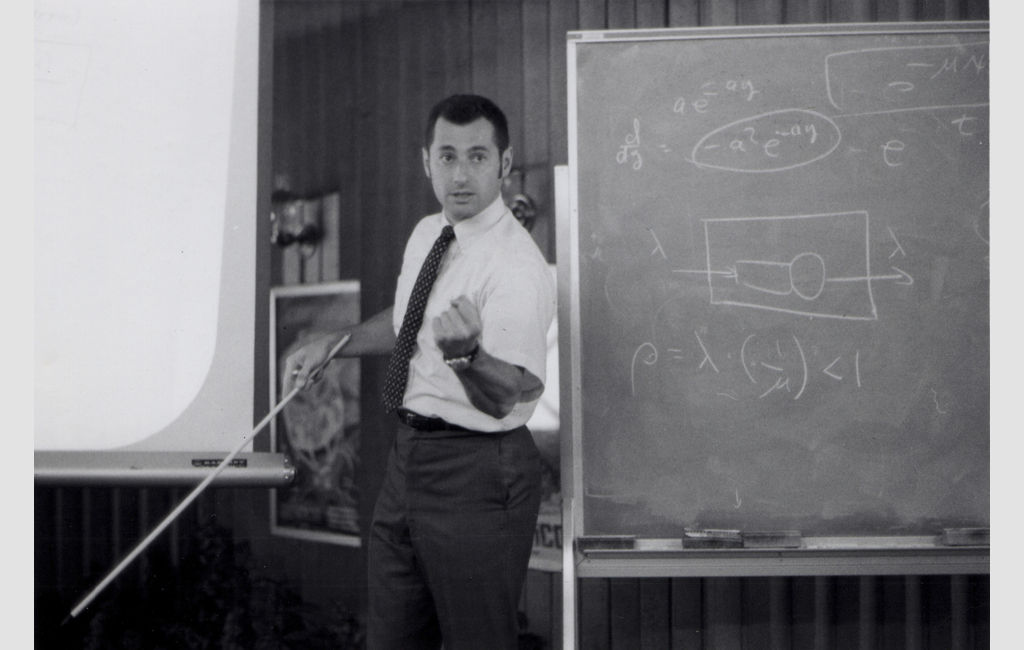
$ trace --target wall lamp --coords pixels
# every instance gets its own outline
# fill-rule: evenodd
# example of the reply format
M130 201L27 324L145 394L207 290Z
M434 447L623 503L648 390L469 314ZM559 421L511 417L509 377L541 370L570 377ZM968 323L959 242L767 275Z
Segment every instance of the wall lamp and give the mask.
M323 236L322 219L322 206L321 201L300 198L288 192L278 191L272 195L271 224L271 242L281 248L296 244L315 246Z

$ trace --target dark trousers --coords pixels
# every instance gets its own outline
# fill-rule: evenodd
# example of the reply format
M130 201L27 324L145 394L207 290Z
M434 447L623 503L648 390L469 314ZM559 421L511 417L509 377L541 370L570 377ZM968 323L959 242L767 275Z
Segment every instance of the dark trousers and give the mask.
M369 575L368 650L437 650L443 642L445 650L516 650L518 634L517 607L530 556L540 500L540 455L526 426L502 434L447 431L417 431L401 424L389 458L385 480L375 508L368 553Z

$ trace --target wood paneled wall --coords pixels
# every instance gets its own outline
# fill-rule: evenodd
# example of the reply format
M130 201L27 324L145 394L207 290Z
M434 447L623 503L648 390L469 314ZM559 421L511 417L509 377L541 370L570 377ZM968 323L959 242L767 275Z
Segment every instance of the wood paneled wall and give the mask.
M264 22L273 25L272 105L261 108L262 129L271 129L273 188L308 197L339 194L338 216L326 225L333 264L330 269L291 250L274 249L268 254L272 284L355 278L362 281L362 311L368 316L391 304L405 239L418 218L438 209L419 162L426 114L432 104L452 92L474 92L490 96L509 113L521 189L535 199L540 213L533 236L554 261L553 166L568 163L565 32L575 30L833 22L988 20L988 0L263 0ZM855 578L582 579L580 591L580 646L588 650L649 648L988 648L988 577L865 577ZM36 592L56 594L72 602L183 494L177 490L36 489ZM361 550L271 537L266 490L218 490L180 525L188 528L214 510L269 572L286 578L308 599L323 603L338 601L356 613L362 608L364 584ZM362 520L368 522L394 428L374 398L366 398L363 405ZM522 602L532 630L555 649L561 640L560 575L530 571ZM363 395L379 396L385 367L381 359L363 363ZM152 552L178 557L181 532L174 530ZM144 562L124 579L146 579Z

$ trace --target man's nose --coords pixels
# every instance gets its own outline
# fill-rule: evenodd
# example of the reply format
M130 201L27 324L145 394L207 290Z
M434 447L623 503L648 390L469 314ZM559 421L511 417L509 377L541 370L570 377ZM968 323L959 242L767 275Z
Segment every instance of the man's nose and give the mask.
M465 181L468 177L467 163L463 161L460 161L455 164L453 171L453 180L460 182Z

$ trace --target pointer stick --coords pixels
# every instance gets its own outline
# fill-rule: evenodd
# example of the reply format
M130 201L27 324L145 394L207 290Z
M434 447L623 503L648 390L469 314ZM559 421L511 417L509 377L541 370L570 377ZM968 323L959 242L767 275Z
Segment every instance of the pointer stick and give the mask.
M247 443L282 410L287 403L299 392L300 388L295 387L275 406L253 430L250 434L246 435L241 441L201 483L127 556L71 611L70 616L64 620L65 624L84 610L99 593L108 585L175 519L231 462ZM310 374L311 377L328 364L350 339L350 335L345 335L330 352L326 360L317 370Z

